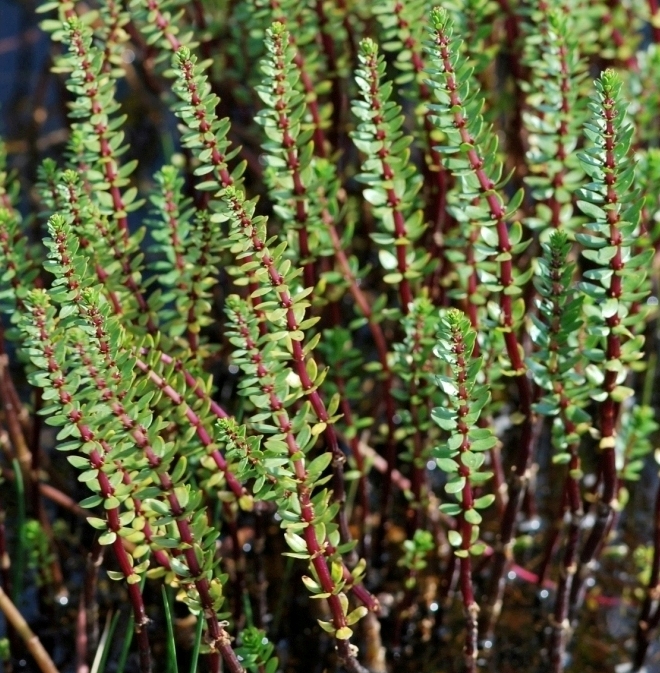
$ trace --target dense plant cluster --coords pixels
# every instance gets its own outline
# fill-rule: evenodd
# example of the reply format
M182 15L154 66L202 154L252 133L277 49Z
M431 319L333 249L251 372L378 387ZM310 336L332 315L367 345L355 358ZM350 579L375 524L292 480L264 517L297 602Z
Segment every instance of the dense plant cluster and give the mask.
M246 0L184 3L179 0L48 0L37 9L51 44L52 71L41 84L66 103L65 137L26 158L9 131L0 149L0 440L3 485L0 500L0 608L6 624L0 652L5 670L127 672L415 671L658 671L660 612L660 494L656 463L658 254L660 243L659 13L656 1L451 0L438 7L422 0ZM145 122L159 140L145 156L133 144Z

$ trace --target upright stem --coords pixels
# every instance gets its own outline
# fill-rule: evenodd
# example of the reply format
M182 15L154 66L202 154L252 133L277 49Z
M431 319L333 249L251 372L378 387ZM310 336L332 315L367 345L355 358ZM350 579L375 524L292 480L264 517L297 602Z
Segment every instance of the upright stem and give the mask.
M279 398L269 381L272 375L246 320L239 311L232 311L233 319L237 327L238 332L245 343L245 347L251 362L255 367L259 386L263 393L268 396L270 409L282 432L287 433L286 443L290 450L290 455L299 455L295 452L291 453L292 447L297 444L292 428L292 423L284 404L283 400ZM354 584L354 580L349 570L344 565L343 570L344 579L357 598L367 607L372 610L378 610L378 604L368 591L359 585ZM307 474L304 461L301 457L292 461L297 478ZM322 542L323 554L333 554L335 551L328 538L323 538ZM301 494L301 498L306 502L310 494L306 492ZM249 450L246 446L244 450L249 455ZM311 498L308 503L311 507Z
M140 668L142 673L148 673L152 671L151 653L146 626L148 622L139 584L134 581L136 578L130 557L124 547L119 533L122 528L119 507L105 507L108 530L115 534L111 545L122 574L126 580L126 585L135 620L135 629L140 659ZM35 326L39 332L40 346L48 363L48 371L54 389L58 391L59 402L65 408L73 402L72 396L65 388L67 379L54 355L55 351L49 335L45 312L42 307L35 306L32 310ZM115 490L110 481L108 474L104 470L105 462L103 457L95 447L88 455L90 466L95 470L102 499L106 501L114 497ZM82 412L76 408L68 413L69 422L76 426L82 442L93 442L97 440L92 430L85 424Z
M127 211L119 185L120 181L119 164L109 131L110 124L99 121L92 125L99 144L98 161L102 166L102 170L109 187L112 203L113 215L125 246L128 244L130 234L128 226ZM93 55L89 53L89 43L85 40L81 27L77 25L71 29L70 40L70 48L78 60L78 65L83 72L84 94L88 99L90 116L102 119L105 115L102 92L102 82L99 78L100 74L95 71ZM133 276L131 265L123 249L113 241L112 246L115 258L120 262L124 279L124 284L133 295L141 312L147 315L147 329L152 334L156 332L156 326L148 306ZM106 276L105 269L97 268L97 272L102 281Z
M392 186L385 186L387 205L391 208L394 225L394 231L397 265L397 269L401 277L398 286L401 308L402 312L406 315L413 300L413 295L407 275L408 268L407 255L411 243L407 242L407 232L404 215L400 208L401 199L397 195ZM369 93L369 102L373 110L377 113L371 120L376 127L376 139L383 141L387 138L388 126L383 115L384 102L381 98L378 51L374 49L368 54L365 64L365 68L368 75ZM378 154L381 164L381 178L386 183L392 181L396 176L388 160L390 153L388 143L383 142Z
M609 528L618 491L618 485L615 450L616 424L619 407L612 394L617 384L618 370L613 367L605 367L602 389L607 395L600 405L599 465L602 482L602 491L597 506L596 520L580 554L580 571L571 588L570 599L571 608L575 608L580 599L580 592L586 576L586 568L596 556ZM616 131L614 127L614 120L619 111L614 106L615 102L606 91L601 110L605 121L605 158L604 165L608 169L605 176L606 188L605 204L616 205L620 199L617 182L617 170L619 162L615 154ZM623 295L622 274L625 264L623 237L619 227L621 216L618 209L607 209L607 221L609 225L609 245L615 247L615 252L608 265L612 272L610 282L606 292L607 298L619 300ZM617 328L622 322L618 310L605 320L607 328L605 362L615 362L621 359L621 338Z
M461 546L463 553L459 559L460 583L466 621L466 640L465 647L466 667L467 673L476 673L476 660L478 652L478 618L479 608L474 596L471 560L469 552L472 542L473 525L465 519L465 512L473 510L474 504L473 490L470 481L471 468L463 462L463 454L470 451L471 443L468 434L470 429L463 419L470 411L468 404L469 394L465 384L467 377L467 362L465 356L465 345L461 334L457 329L454 333L454 352L456 356L456 380L458 384L458 398L462 402L457 411L458 432L462 435L462 442L459 448L458 462L459 466L458 472L464 480L464 484L461 490L461 506L462 512L458 524L460 534L462 539Z
M467 148L466 154L472 170L477 179L481 193L487 204L496 229L499 253L504 258L499 264L500 303L506 351L510 361L518 391L520 411L524 418L522 425L520 443L517 450L509 486L509 497L502 520L492 568L492 582L488 604L486 630L489 635L499 615L505 585L506 569L512 558L512 544L517 516L520 510L529 474L529 466L532 455L532 427L533 419L531 386L527 375L521 347L516 335L512 310L512 296L508 291L514 282L510 240L506 219L506 211L496 191L496 186L483 169L484 162L477 152L474 139L467 130L467 121L462 112L463 104L458 95L456 78L449 49L449 38L439 30L434 38L442 60L446 76L446 84L453 112L454 124Z
M220 651L231 673L245 672L231 646L231 639L217 618L209 582L201 568L195 548L196 543L191 528L191 516L181 505L175 490L175 485L170 476L163 468L161 459L149 442L145 428L141 427L127 412L122 403L111 388L104 386L104 380L96 376L97 384L102 386L105 393L104 398L112 413L130 434L139 450L143 453L151 470L156 474L164 497L169 503L182 544L182 554L186 561L193 582L197 590L207 623L211 649ZM119 371L113 371L113 361L108 356L108 343L101 316L93 306L87 309L87 318L96 328L96 334L100 341L100 350L106 353L107 376L111 378Z
M307 524L302 532L309 557L331 612L337 648L341 658L348 657L343 663L348 665L354 657L348 649L344 648L342 642L349 643L348 639L343 633L348 627L345 612L339 597L340 593L331 576L323 549L326 545L325 540L319 542L314 524L316 517L308 483L308 475L303 458L295 458L303 455L293 433L293 426L283 403L272 390L270 385L269 404L275 420L283 434L297 483L296 493L300 508L300 519ZM244 324L240 329L247 341L248 347L253 353L253 360L257 365L259 379L263 379L268 373L254 344L250 345L251 339L248 329ZM236 445L243 445L241 438L232 429L227 429L228 434ZM236 320L241 320L238 314Z
M325 424L324 435L333 455L333 496L340 504L338 517L341 536L344 542L351 541L351 536L343 505L345 501L345 488L343 472L344 455L340 447L335 429L324 403L307 370L306 363L306 354L300 341L292 337L291 344L293 367L300 380L302 389L319 421ZM264 241L260 239L257 230L236 193L228 190L226 194L227 204L233 217L250 241L251 251L260 253L260 262L267 272L269 281L276 290L277 300L281 308L285 311L287 331L291 334L298 331L300 322L293 310L294 302L281 275L276 266Z
M451 219L446 211L446 204L450 175L443 163L442 155L435 149L435 142L432 137L433 127L431 110L427 109L424 113L424 127L429 160L425 164L425 181L432 186L432 199L427 210L427 214L434 224L429 235L431 255L440 262L434 272L428 277L427 282L433 296L439 291L443 300L443 289L440 283L447 271L449 263L447 257L443 254L444 244L442 240L447 222ZM427 104L431 101L431 92L425 81L419 82L420 76L424 73L425 65L421 50L421 45L416 41L408 24L402 15L405 6L405 2L397 1L394 6L393 11L400 31L409 30L409 35L404 41L403 49L410 50L410 58L418 87L420 100Z
M577 568L578 552L578 546L583 515L579 481L572 474L580 470L579 442L573 442L568 449L570 458L564 484L564 494L560 517L567 507L570 513L570 520L556 595L552 623L552 634L550 652L552 669L552 673L561 673L570 625L568 621L569 601ZM565 410L569 402L563 390L560 397L561 417L567 436L575 433L576 427L566 416ZM543 580L543 576L539 576L539 585Z
M99 144L99 158L102 165L105 178L109 185L114 211L118 226L124 237L124 241L128 241L129 232L126 211L120 189L116 183L118 176L118 165L113 148L108 139L108 126L100 121L92 125ZM98 74L94 71L92 61L79 28L74 28L71 35L71 49L77 57L84 74L84 81L86 85L85 95L89 98L91 116L99 116L103 114L103 106L100 96L100 84L98 80Z
M386 450L386 467L381 494L381 530L385 523L392 486L392 477L396 462L396 443L394 437L396 427L394 423L396 408L392 393L394 380L388 359L388 348L386 339L380 324L375 318L368 299L360 287L354 275L343 247L333 219L325 207L322 214L323 220L332 242L335 258L339 266L341 273L348 285L349 292L362 315L366 318L374 343L383 374L383 395L388 428Z
M298 240L303 271L304 283L306 287L315 287L317 280L317 276L314 262L309 244L309 233L308 229L309 213L307 204L308 198L308 187L305 183L301 170L300 155L295 139L289 131L292 125L287 97L285 53L290 41L284 42L282 32L273 32L273 41L275 65L274 86L275 101L272 107L277 115L277 125L282 135L281 143L285 154L287 167L293 182L293 193L295 205L295 217L298 230Z
M215 445L211 436L200 418L187 403L182 395L177 392L166 380L155 372L146 361L136 358L136 367L148 377L175 405L179 406L194 429L199 440L209 453L219 471L223 473L230 489L237 499L242 497L245 492L243 488L231 472L225 458Z

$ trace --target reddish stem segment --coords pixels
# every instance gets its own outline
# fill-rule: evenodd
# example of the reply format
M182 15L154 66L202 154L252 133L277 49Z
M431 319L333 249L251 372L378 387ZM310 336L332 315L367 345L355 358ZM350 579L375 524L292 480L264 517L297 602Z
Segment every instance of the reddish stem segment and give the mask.
M109 141L108 134L108 126L100 121L92 125L99 143L99 159L103 166L104 176L110 187L114 213L118 226L127 242L129 234L125 205L120 190L116 182L119 177L118 166L114 150ZM80 28L73 28L71 35L71 44L72 50L79 60L80 66L84 74L84 81L86 85L86 94L89 99L91 116L102 115L103 107L99 92L100 86L97 75L94 71L93 61L88 52Z
M287 433L286 442L291 456L295 454L291 449L293 445L297 446L290 419L283 402L274 391L272 384L265 382L270 379L271 375L247 322L239 311L232 311L234 323L245 343L245 349L256 368L256 375L258 379L258 384L264 394L268 396L270 408L282 432ZM377 600L363 587L354 584L354 579L349 570L343 565L343 577L358 599L369 609L375 611L379 610ZM303 459L292 460L297 479L302 479L301 475L307 476ZM325 554L331 555L336 552L327 538L321 543ZM249 454L249 448L245 447L244 451ZM307 494L304 498L308 498L312 494ZM309 501L311 507L311 499Z
M121 525L119 507L105 507L108 529L115 535L111 545L122 575L124 576L135 620L135 631L139 649L141 672L146 673L152 671L151 654L146 626L148 620L139 586L130 558L122 543L120 535ZM65 390L66 377L54 355L55 349L50 340L45 311L40 307L35 306L32 310L35 325L38 330L42 353L48 362L48 370L52 384L58 393L60 403L66 408L73 401L70 393ZM93 449L88 455L90 465L96 472L96 478L98 482L102 499L106 501L113 497L115 491L108 476L103 470L106 461L97 449ZM83 442L98 441L90 428L83 423L83 416L80 410L74 409L68 413L69 421L75 425Z
M98 390L101 391L104 401L107 402L111 400L114 394L108 386L106 379L101 376L99 371L94 367L91 359L86 353L85 344L77 344L76 349L81 360L85 366L90 377L94 382ZM143 512L141 500L133 496L131 498L136 516L142 516L145 522L142 530L145 540L150 547L154 547L153 538L153 534L150 525ZM152 548L153 557L160 566L170 570L170 563L167 554L161 550ZM122 483L129 486L134 490L133 483L129 472L120 461L114 461L115 466L122 475ZM101 440L100 444L104 451L104 459L110 455L111 448L105 441Z
M443 163L442 156L435 148L435 142L432 137L433 127L431 111L427 109L424 114L424 126L429 158L425 164L425 179L433 184L432 189L434 198L427 211L434 224L429 238L431 255L440 261L436 271L429 276L427 284L433 294L439 293L441 303L443 296L442 280L447 272L449 264L447 256L443 254L442 236L446 233L445 226L450 220L446 211L446 202L450 175ZM399 31L409 30L409 35L404 41L404 49L409 50L411 54L411 60L419 93L420 100L429 103L431 99L431 93L427 84L419 79L425 71L425 65L421 50L421 45L415 39L407 21L403 18L402 13L405 8L404 2L396 2L393 12L396 17Z
M486 201L496 228L499 252L503 259L499 264L500 303L506 350L513 369L518 390L520 411L524 417L520 442L512 472L512 478L509 488L509 497L502 520L498 544L493 565L487 629L490 633L499 614L505 583L505 568L511 563L512 545L517 515L520 510L528 478L529 465L532 454L532 393L523 358L523 352L515 333L512 297L507 291L514 283L510 241L506 219L506 211L496 190L496 186L483 169L484 162L474 147L474 141L467 128L467 121L463 115L463 104L458 95L456 79L451 60L448 37L440 32L436 32L435 42L440 54L445 72L447 89L452 107L455 127L459 130L462 142L468 146L467 155L471 168L478 181L481 193Z
M463 553L459 559L460 584L466 620L466 640L465 647L466 669L468 673L476 673L476 659L478 651L478 627L477 623L479 608L476 602L473 588L471 559L469 551L472 544L473 525L465 517L465 513L474 509L474 495L470 481L471 469L463 461L463 454L470 451L471 443L468 434L470 429L463 419L469 414L470 408L465 402L471 397L465 384L468 376L468 364L465 357L465 345L460 329L452 330L453 350L456 355L456 371L458 387L458 397L462 402L457 411L457 429L463 438L457 458L459 475L465 480L461 492L461 506L462 512L458 524L461 540L461 549Z
M227 484L236 498L240 498L246 493L234 475L230 472L225 458L215 446L211 436L200 418L187 403L183 397L175 390L145 362L138 358L136 362L137 368L145 374L173 403L181 408L187 419L194 428L198 438L213 460L218 470L224 473Z
M116 221L124 243L128 244L129 232L126 208L118 184L120 179L119 166L114 149L108 136L108 125L98 121L93 127L99 143L99 161L102 165L105 179L108 183L113 205L113 216ZM103 115L103 105L100 92L101 85L94 70L93 59L89 54L81 29L77 27L71 30L71 49L79 60L80 67L84 74L85 94L89 99L91 116ZM112 247L115 258L120 262L124 279L124 283L135 299L141 312L147 315L147 328L150 333L155 333L156 327L148 305L134 279L130 263L122 249L112 240ZM101 282L106 276L104 269L97 269ZM106 238L111 238L106 230Z
M384 118L385 104L381 97L378 50L372 49L366 55L364 66L367 74L367 82L369 86L368 101L371 107L376 113L370 121L376 126L375 138L381 145L378 155L381 168L381 180L390 183L397 177L388 159L391 155L390 144L387 140L389 123ZM398 289L401 308L404 315L408 315L413 299L413 295L408 273L409 269L407 257L411 244L408 240L408 232L404 215L401 209L401 200L391 185L385 188L387 204L391 209L394 227L395 251L398 272L401 278L398 284ZM412 472L413 498L414 504L410 512L409 528L417 527L421 520L421 493L425 479L425 468L419 465L419 459L423 451L423 438L419 428L419 419L417 410L413 404L410 410L414 430L412 439L414 456ZM388 466L381 502L381 521L379 538L382 538L390 504L391 476L396 464L396 447L390 436L388 440L386 459ZM411 397L417 397L417 387L414 380L411 385Z
M185 269L184 245L179 235L180 219L181 214L175 188L166 182L164 192L164 202L163 211L170 237L170 244L174 254L174 265L180 275ZM186 292L189 309L186 314L186 336L191 352L196 355L199 347L199 327L196 318L196 307L199 296L195 286L202 280L201 271L196 271L188 283L179 284L179 288ZM201 246L200 255L196 263L197 269L201 270L205 267L208 254L208 240Z
M99 375L94 375L94 379L104 392L104 398L114 416L121 422L145 457L150 468L156 473L162 491L170 506L183 547L182 553L185 559L193 582L197 590L207 623L211 649L219 651L231 673L245 672L231 646L231 638L220 623L215 612L210 583L202 569L196 553L196 544L191 526L191 517L180 504L172 479L162 466L162 461L149 442L146 429L129 416L120 399ZM105 354L106 372L111 379L122 376L109 355L110 347L104 327L103 318L95 307L87 307L86 317L96 330L96 335L99 340L99 351Z
M600 405L599 465L602 482L602 491L597 507L596 520L580 554L580 571L571 588L570 603L572 608L576 607L579 600L587 566L596 557L610 525L618 491L618 484L615 451L616 425L619 407L612 394L617 384L618 370L613 367L606 367L602 389L607 395ZM606 189L605 204L616 205L620 200L617 190L617 177L616 170L618 163L615 154L616 133L613 122L617 113L614 101L605 90L602 105L602 114L605 121L605 177ZM607 209L607 219L609 226L609 245L615 247L615 253L608 265L612 272L609 286L606 291L608 298L618 300L622 295L622 273L624 266L623 236L619 228L621 216L617 208ZM607 329L605 362L617 362L621 356L621 338L616 328L621 324L621 318L618 311L606 319Z
M333 626L336 632L348 628L346 618L338 592L325 559L326 541L320 543L314 528L315 514L308 482L308 475L303 458L293 458L303 455L296 441L290 419L282 402L273 391L272 386L268 394L270 407L273 412L274 418L283 434L296 479L296 493L300 508L300 518L307 524L303 530L303 536L310 559L323 592L327 595L326 600L331 613ZM260 355L253 345L250 350L254 351L254 362L258 363L257 375L260 379L269 375L261 360ZM245 443L231 428L227 428L227 433L238 447ZM341 654L341 640L348 642L348 638L336 636L337 647ZM248 331L244 326L240 332Z
M175 370L183 374L186 385L192 388L189 392L210 405L210 410L219 418L227 418L227 413L217 402L211 400L196 378L185 368L183 362L165 353L160 353L160 359L165 364L174 364ZM125 284L137 300L141 309L148 310L148 307L134 281L129 282L130 276L125 276ZM121 302L116 294L108 289L108 296L115 315L122 315ZM108 275L97 263L95 270L100 283L105 286ZM109 232L98 221L99 229L105 235L106 241L111 239ZM115 258L119 259L118 254L121 255L115 247ZM145 355L150 351L143 348L141 354ZM74 204L76 199L72 197L69 204ZM0 230L0 244L2 241L2 230ZM149 332L157 332L155 327Z
M289 130L292 125L290 117L287 113L287 102L284 97L286 93L285 54L288 44L284 44L282 32L273 34L273 56L275 60L274 89L275 102L272 107L277 112L277 125L282 135L281 144L285 154L287 167L291 175L295 205L295 215L298 231L298 240L302 261L304 282L306 287L312 287L316 286L317 276L315 266L309 243L309 234L308 230L309 212L306 202L308 198L308 186L305 184L301 170L300 156L295 138L291 134Z
M180 66L190 103L195 109L195 115L198 121L198 128L200 135L200 140L204 149L210 151L210 157L205 163L213 164L217 178L223 187L231 186L234 182L227 168L226 157L218 149L218 143L215 134L211 132L212 126L212 121L209 117L209 112L204 104L195 79L193 63L189 60L182 60Z
M410 409L412 424L414 428L413 439L413 450L411 470L411 487L412 499L409 505L407 514L408 522L408 537L412 539L416 530L422 529L425 502L426 476L426 464L424 458L425 443L420 430L419 409L424 405L428 405L428 398L420 397L418 389L417 382L423 375L423 368L418 368L416 363L419 358L419 353L422 348L421 339L424 326L424 316L419 312L414 327L413 336L411 368L411 375L409 384L410 390Z
M562 498L551 538L547 543L545 560L539 571L539 586L543 585L547 568L551 557L555 542L559 535L566 510L570 511L570 520L560 573L552 620L552 633L550 649L551 664L553 673L561 673L569 628L568 617L569 599L576 571L579 536L583 514L579 480L575 475L579 473L581 465L579 454L579 441L575 441L567 446L567 451L570 456L564 481ZM567 410L571 403L570 394L561 381L560 362L558 355L561 345L558 338L561 327L560 322L563 310L556 295L551 298L552 308L548 313L554 317L549 326L550 338L548 346L550 357L547 367L555 392L559 398L559 418L567 437L575 437L577 432L576 424L568 417ZM549 269L553 286L559 286L565 262L565 257L553 255L550 260Z
M396 427L394 423L396 408L392 394L394 379L388 360L388 348L386 339L380 324L374 317L369 301L359 285L354 275L343 247L333 219L326 207L322 209L322 217L327 230L330 235L335 256L344 280L348 283L349 292L362 315L366 318L377 352L383 375L383 386L382 393L384 398L388 429L386 451L386 467L381 495L381 527L384 526L391 491L396 460L396 444L394 437ZM361 481L365 480L362 455L358 444L354 454L362 475Z
M197 379L188 371L184 367L183 362L164 353L160 353L160 359L165 364L174 364L174 369L183 374L185 383L190 388L187 392L194 395L199 399L209 404L210 410L218 419L227 418L228 414L219 404L210 398ZM142 353L146 355L149 350L143 349Z
M339 511L339 525L342 538L344 542L350 541L351 537L343 504L345 500L345 488L343 474L344 455L339 446L337 435L324 403L308 373L305 360L306 356L301 341L292 337L291 345L294 370L299 377L304 394L309 400L318 421L325 424L324 435L333 455L333 496L341 505ZM294 303L282 276L277 269L266 245L260 238L257 230L238 196L228 190L226 197L228 206L234 218L248 239L253 252L260 253L260 262L267 271L269 281L276 291L277 300L286 315L286 330L291 334L299 331L299 323L293 310Z
M386 190L387 205L391 208L394 225L394 231L397 265L397 269L401 277L398 285L401 307L404 314L409 313L409 307L413 300L413 295L407 275L408 267L406 256L410 245L407 241L407 232L404 215L400 208L401 200L395 192L394 188L387 186ZM381 99L378 52L375 50L366 57L365 66L368 74L369 94L369 102L373 110L377 113L370 121L376 126L376 139L380 141L386 140L388 125L382 114L384 103ZM392 181L396 177L388 159L390 155L389 143L383 142L378 154L381 164L381 177L383 181Z
M156 473L174 516L183 547L183 552L192 581L195 585L207 622L211 649L220 652L228 668L231 673L246 673L231 646L231 639L218 620L214 608L211 585L201 567L196 553L195 542L189 519L179 501L174 489L174 485L169 475L160 468L161 460L149 443L146 430L138 426L126 413L119 399L110 388L104 386L106 401L117 400L110 405L113 414L118 417L126 429L130 431L136 444L143 452L150 466ZM66 246L66 234L62 231L57 231L54 235L57 252L62 264L67 270L68 288L77 294L75 302L84 318L94 327L96 337L99 342L99 352L103 354L110 377L120 381L121 375L110 355L111 349L103 317L94 305L85 307L80 291ZM198 434L207 448L213 443L199 419L180 396L163 382L161 386L169 388L171 392L178 396L179 404L184 404L187 417L194 424ZM216 657L212 657L211 662L216 672L219 664ZM99 472L99 480L104 479L111 485L106 474ZM149 374L161 380L155 373L150 371ZM215 450L223 463L224 458ZM121 545L121 541L117 535L116 541ZM243 489L238 485L241 495ZM119 520L117 513L117 525Z

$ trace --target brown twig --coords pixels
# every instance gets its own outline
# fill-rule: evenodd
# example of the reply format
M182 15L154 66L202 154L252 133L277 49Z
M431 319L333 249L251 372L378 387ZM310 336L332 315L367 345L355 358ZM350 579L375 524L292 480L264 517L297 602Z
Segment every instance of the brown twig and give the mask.
M42 673L60 673L46 650L39 639L31 630L27 622L3 589L0 586L0 609L3 613L16 632L21 638Z

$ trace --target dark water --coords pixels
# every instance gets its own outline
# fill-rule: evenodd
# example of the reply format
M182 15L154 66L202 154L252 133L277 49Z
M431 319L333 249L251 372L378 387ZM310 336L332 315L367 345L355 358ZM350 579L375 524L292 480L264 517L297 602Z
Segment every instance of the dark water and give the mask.
M35 13L35 5L31 2L20 2L13 0L0 0L0 134L8 141L22 139L28 142L15 149L28 149L31 143L36 143L36 138L26 138L24 134L38 121L42 127L39 134L53 131L57 122L56 115L49 109L49 114L45 114L45 107L50 105L54 100L55 91L47 75L49 46L49 38L37 27L41 17Z

